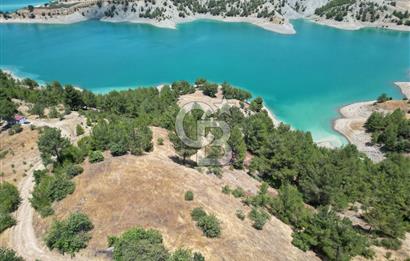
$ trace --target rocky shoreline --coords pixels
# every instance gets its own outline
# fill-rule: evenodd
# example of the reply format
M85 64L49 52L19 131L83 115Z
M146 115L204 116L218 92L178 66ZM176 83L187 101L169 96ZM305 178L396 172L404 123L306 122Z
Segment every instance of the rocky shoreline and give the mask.
M365 102L361 102L350 104L339 109L342 118L335 119L333 126L334 129L345 137L346 137L349 143L356 145L357 149L367 155L371 160L375 162L379 162L383 160L384 156L379 147L374 146L370 145L371 139L371 135L365 131L363 126L367 119L371 114L374 110L373 106L376 101L367 101Z

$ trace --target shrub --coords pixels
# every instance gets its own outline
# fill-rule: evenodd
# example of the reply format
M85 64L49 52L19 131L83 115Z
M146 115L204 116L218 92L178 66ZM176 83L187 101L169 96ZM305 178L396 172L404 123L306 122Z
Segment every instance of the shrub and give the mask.
M75 189L75 185L72 181L68 180L66 176L62 174L60 174L53 176L49 176L44 174L44 176L41 176L39 183L35 187L30 200L31 204L36 211L43 217L53 214L53 210L51 206L52 202L63 199L69 194L73 193Z
M18 256L17 255L14 250L9 249L1 247L0 248L0 260L3 261L24 261L24 259Z
M67 179L65 175L57 174L54 176L52 176L48 192L49 198L53 201L59 201L63 199L68 195L73 193L75 189L75 186L73 182Z
M11 135L12 135L22 132L23 129L20 124L16 124L14 125L8 130L8 134Z
M401 242L399 239L391 238L385 238L380 241L380 245L386 248L387 249L393 250L397 250L400 249L402 243Z
M244 220L245 219L245 215L242 210L238 209L237 211L236 209L236 215L240 220Z
M194 195L192 191L187 191L185 194L185 200L188 201L192 201L194 197Z
M75 164L70 164L67 168L66 173L68 177L72 178L82 173L83 172L83 168L79 165Z
M230 194L231 192L231 190L229 186L228 185L224 185L226 186L222 187L222 193L226 194Z
M15 211L18 207L20 203L21 199L20 199L18 190L15 186L7 182L4 182L0 184L0 200L1 198L0 205L0 212L6 213L10 213Z
M77 124L76 127L76 135L79 136L83 134L84 134L84 130L82 126L79 124Z
M151 229L146 230L142 228L137 227L127 231L119 237L109 237L109 246L114 247L113 256L114 261L132 260L151 260L164 261L168 260L168 252L164 246L162 236L159 231Z
M4 159L7 154L8 154L9 150L5 149L7 150L0 151L0 159Z
M49 112L48 117L51 118L59 118L60 115L59 114L56 108L57 107L52 107Z
M89 162L92 163L100 162L104 160L104 156L103 156L102 152L98 151L91 151L89 154Z
M43 176L44 177L47 173L47 171L45 170L35 170L33 173L34 178L35 182L35 183L37 186L40 182Z
M0 212L0 233L1 233L8 228L14 226L16 223L15 219L9 214L8 213ZM1 257L0 259L1 261Z
M237 198L245 196L245 192L241 187L237 187L232 191L232 195L236 198Z
M169 258L167 261L190 261L194 258L192 256L192 252L188 249L177 249Z
M218 92L218 85L216 84L211 84L207 83L202 86L201 87L202 90L204 95L206 95L212 97L216 97L216 93Z
M200 253L199 252L195 252L193 257L193 261L205 261L205 257Z
M32 108L31 107L30 113L35 114L33 115L37 115L41 118L44 117L44 113L45 105L39 102L36 102Z
M393 99L386 94L384 93L380 95L377 99L377 103L382 103Z
M200 227L206 237L213 238L220 236L221 232L220 223L218 219L212 214L210 215L206 215L200 218L197 223L197 226Z
M55 221L52 226L50 230L47 234L45 238L45 242L50 250L57 249L61 254L68 253L72 256L81 249L85 248L88 242L91 238L88 232L93 229L93 225L89 218L85 214L79 213L75 213L70 215L68 219L61 221Z
M196 208L194 208L191 212L191 216L194 221L198 221L201 218L207 215L205 211L202 208L198 207Z
M269 214L262 210L259 210L255 208L253 208L249 214L249 218L254 222L253 225L253 227L259 230L262 230L265 223L269 220L270 216Z
M110 150L112 155L115 156L121 156L126 154L127 153L127 149L126 145L119 142L117 143L111 143L110 146Z
M159 145L163 145L164 143L164 139L161 137L160 136L157 140L157 144Z
M179 248L181 249L177 249L167 260L168 261L205 261L205 259L200 252L195 252L193 255L191 250L187 249Z

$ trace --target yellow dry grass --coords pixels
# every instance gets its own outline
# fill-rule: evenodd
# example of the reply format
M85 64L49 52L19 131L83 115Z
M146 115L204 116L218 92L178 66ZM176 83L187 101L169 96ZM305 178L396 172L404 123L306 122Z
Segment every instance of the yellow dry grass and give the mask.
M259 183L242 171L226 171L222 179L202 173L194 169L179 165L169 158L175 154L164 129L154 128L154 142L159 136L165 139L164 145L155 145L154 152L138 157L130 155L113 158L107 154L104 162L94 164L84 163L84 173L75 178L76 188L74 193L55 205L56 218L61 219L76 211L85 212L91 219L95 227L92 233L92 238L86 251L91 255L97 250L107 248L107 236L120 234L126 230L136 226L159 229L162 233L167 247L173 250L179 247L186 247L203 253L208 260L319 260L312 252L305 253L292 245L291 228L274 217L267 223L262 231L254 229L249 219L242 221L236 217L235 212L240 208L247 214L250 210L240 200L221 192L222 186L227 184L233 187L239 185L249 193L257 192ZM222 222L222 237L214 239L206 238L191 219L190 212L194 207L203 207L207 212L215 214ZM36 219L36 228L40 238L50 224L50 219L44 220ZM184 193L190 189L194 194L194 201L184 201Z
M0 132L0 152L6 153L4 157L0 159L0 173L3 173L1 180L7 181L17 185L31 167L30 166L39 159L40 155L37 147L38 131L36 130L30 130L29 126L24 126L22 132L14 135L9 135L7 131Z

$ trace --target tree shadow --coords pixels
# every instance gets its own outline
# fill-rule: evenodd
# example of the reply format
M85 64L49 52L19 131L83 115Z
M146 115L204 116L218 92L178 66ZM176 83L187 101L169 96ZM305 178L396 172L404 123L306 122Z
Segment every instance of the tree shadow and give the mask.
M188 167L193 168L197 166L197 163L194 161L190 159L186 159L184 165L183 159L177 156L169 156L170 159L174 162L181 165Z

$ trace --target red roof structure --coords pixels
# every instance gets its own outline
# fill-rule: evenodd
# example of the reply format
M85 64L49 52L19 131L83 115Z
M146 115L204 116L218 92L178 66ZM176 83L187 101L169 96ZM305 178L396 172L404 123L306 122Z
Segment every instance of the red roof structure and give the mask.
M25 119L25 117L21 115L15 115L15 119L16 121L20 121L24 119Z

